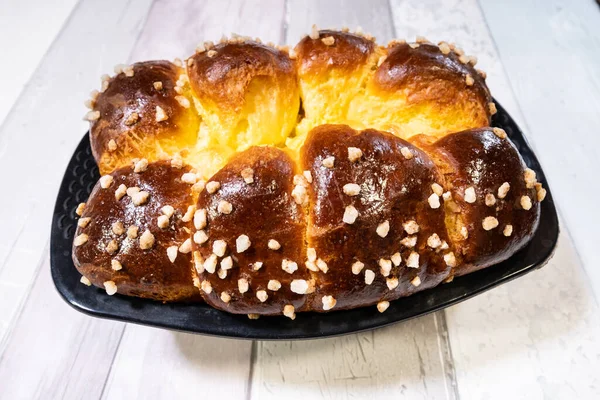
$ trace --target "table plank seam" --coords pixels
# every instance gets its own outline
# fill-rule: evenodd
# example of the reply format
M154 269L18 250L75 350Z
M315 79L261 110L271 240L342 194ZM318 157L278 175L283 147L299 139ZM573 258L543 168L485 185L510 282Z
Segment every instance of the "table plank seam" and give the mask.
M253 340L251 346L251 351L249 359L249 364L250 364L249 368L247 384L246 396L246 400L252 400L252 391L255 365L257 361L257 352L258 342L255 340Z
M447 318L446 311L443 310L434 314L434 323L437 329L440 354L440 362L445 378L448 399L460 400L460 394L458 390L458 383L451 344L449 338L449 333L447 323Z
M388 19L389 19L388 23L391 28L392 38L392 39L396 39L398 35L398 32L395 24L394 17L393 9L392 5L391 0L387 0L386 2L388 11ZM382 42L379 42L380 45L385 46L386 44Z
M120 346L126 330L128 325L124 324L122 329L114 352L112 355L110 366L107 371L99 398L103 400L108 382L111 376L111 373L115 364L115 360L119 351Z

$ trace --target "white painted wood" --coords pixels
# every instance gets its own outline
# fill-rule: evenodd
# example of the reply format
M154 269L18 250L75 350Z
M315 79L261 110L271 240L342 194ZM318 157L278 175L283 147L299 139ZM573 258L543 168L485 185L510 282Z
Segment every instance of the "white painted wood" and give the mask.
M154 59L172 59L176 57L186 58L194 54L195 49L198 44L205 41L218 42L224 34L229 37L233 33L254 37L260 37L263 42L281 43L283 35L284 2L279 0L246 0L208 1L191 1L183 0L175 3L164 0L157 0L152 7L145 29L131 57L131 61L140 61Z
M459 395L463 398L509 399L568 398L598 398L600 389L595 372L600 368L600 345L595 338L600 337L600 313L570 238L562 233L554 259L541 270L448 309L446 315ZM527 130L530 114L522 115L511 88L484 20L475 0L443 0L409 1L393 0L392 7L398 34L413 37L418 31L434 40L454 40L469 53L477 55L480 61L478 66L488 71L488 82L494 95L519 122L541 157L537 138ZM514 23L506 24L518 8L516 4L508 8L504 2L498 8L507 7L506 12L498 19L513 35ZM531 42L523 51L522 57L537 62L538 53ZM556 94L548 93L548 97L556 98Z
M481 4L511 83L523 111L526 115L531 138L552 184L553 193L566 220L596 294L596 299L600 298L600 274L597 239L600 215L591 199L598 197L597 172L600 168L600 135L597 134L600 123L600 7L592 0L576 0L567 2L556 0L505 1L501 3L484 0Z
M0 49L2 49L2 64L0 68L2 78L2 89L0 93L0 126L24 87L31 77L36 68L73 9L77 5L77 0L59 0L50 2L43 0L3 0L0 4Z
M313 0L288 0L287 25L287 32L285 44L293 46L305 35L310 33L312 25L316 24L319 29L335 28L339 29L345 26L354 31L359 27L376 37L380 42L385 43L393 38L393 29L389 5L387 0L366 1L356 0L331 0L327 1Z
M445 331L444 313L437 313L402 324L375 331L324 340L297 342L258 342L252 381L251 397L258 399L304 399L323 398L328 399L367 398L378 399L399 397L429 399L455 399L454 378ZM362 2L356 1L291 1L288 5L288 26L286 43L292 45L315 24L322 28L347 26L354 30L358 25L385 43L393 37L390 9L387 1Z
M118 351L102 399L180 399L196 397L200 399L242 399L246 397L249 375L251 342L194 335L132 325L128 325Z
M99 398L125 324L89 317L70 308L58 295L51 280L49 260L47 256L32 287L30 295L0 357L0 399L48 399L63 398L68 399Z
M345 399L349 398L370 399L408 398L413 399L454 399L451 373L440 358L438 324L444 313L437 313L432 316L420 318L401 324L373 331L336 338L310 341L258 342L252 389L252 399Z
M512 399L600 399L600 341L600 311L592 295L591 290L567 235L561 235L558 249L552 261L542 269L447 310L447 316L451 343L461 398Z
M51 47L34 75L0 129L0 171L4 171L1 184L11 194L0 196L0 220L7 228L0 232L0 300L2 311L0 315L0 344L15 314L23 300L42 257L44 246L47 241L55 198L62 175L73 150L87 129L87 123L81 120L86 111L83 103L91 89L99 87L99 75L112 70L113 65L127 57L138 35L151 0L135 0L128 3L117 1L94 2L86 0L80 4Z

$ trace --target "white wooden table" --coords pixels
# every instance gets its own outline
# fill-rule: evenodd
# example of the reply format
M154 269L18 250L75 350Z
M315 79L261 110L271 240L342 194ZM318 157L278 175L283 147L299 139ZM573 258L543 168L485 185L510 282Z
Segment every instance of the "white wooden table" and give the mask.
M600 191L596 176L600 163L600 8L594 0L398 0L352 1L250 0L182 1L4 0L0 5L1 88L0 93L0 257L0 399L104 398L335 399L357 398L490 399L600 399L600 264L597 258L600 218L596 205ZM388 328L332 339L292 342L238 341L191 335L90 318L69 308L56 293L49 274L48 241L53 202L67 161L86 128L83 103L91 89L99 86L99 77L119 62L190 55L201 40L214 40L232 32L254 36L282 44L294 44L314 23L321 27L360 26L383 42L396 37L455 41L479 59L493 93L522 126L546 170L562 219L562 232L554 259L543 269L446 310Z

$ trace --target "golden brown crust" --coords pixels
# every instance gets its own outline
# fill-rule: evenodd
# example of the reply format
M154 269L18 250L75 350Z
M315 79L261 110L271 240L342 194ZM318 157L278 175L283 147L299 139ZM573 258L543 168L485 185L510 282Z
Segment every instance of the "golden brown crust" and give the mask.
M390 131L403 138L409 138L419 133L440 138L453 132L474 128L489 126L491 116L495 110L484 79L473 67L473 59L464 55L459 56L445 44L438 46L425 43L420 44L399 42L392 44L384 50L387 54L379 59L377 68L372 77L367 83L364 94L353 101L348 111L349 119L364 122L365 126Z
M432 183L442 183L434 164L426 154L409 143L390 134L373 130L357 131L342 125L324 125L312 130L302 150L303 167L311 171L314 181L309 190L311 202L308 224L307 245L316 249L317 257L325 261L329 268L328 273L318 273L317 290L311 308L322 311L322 296L333 295L337 301L335 309L344 309L373 304L383 300L392 300L438 284L449 276L450 270L441 257L452 250L428 247L427 240L433 234L438 235L440 241L447 241L443 208L432 209L428 202ZM359 216L353 224L344 223L343 218L346 206L355 206ZM388 264L397 252L401 257L401 264L392 266L388 276L383 276L380 260ZM419 224L418 232L409 235L402 225L412 220ZM350 196L344 192L344 185L351 183L359 185L360 193ZM360 149L363 157L355 161L349 161L348 147ZM412 251L419 255L418 268L406 267ZM387 222L390 229L383 238L377 232L378 225ZM408 235L417 239L414 247L400 244ZM352 272L352 265L359 260L365 265L357 275ZM323 159L334 156L335 160L332 169L322 165ZM372 284L365 283L367 269L376 273ZM411 158L407 159L402 153L402 148L410 150ZM391 286L395 285L394 279L398 279L398 286L390 290L387 282L388 278ZM418 276L420 280L419 287L410 283Z
M132 159L144 157L152 161L162 158L167 158L181 149L195 144L199 123L198 114L190 107L186 108L177 101L177 96L183 96L191 104L192 100L186 93L178 94L175 90L180 75L184 73L182 69L167 61L151 61L132 64L132 76L128 76L124 71L109 80L105 91L99 94L93 109L99 113L99 118L91 123L90 136L93 154L99 165L101 173L106 173L130 163ZM161 120L157 106L164 114Z
M205 271L199 274L200 282L210 281L212 292L202 294L207 303L217 308L236 313L281 314L285 305L290 304L298 310L304 307L305 296L290 291L291 280L311 278L303 264L305 250L304 243L305 221L303 211L291 197L293 177L296 171L291 159L281 150L271 147L253 147L236 156L221 170L211 178L210 182L219 182L221 188L212 194L205 190L199 196L197 208L207 210L208 224L205 230L209 239L204 245L195 245L205 261L212 254L215 240L223 240L228 244L224 257L218 257L219 263L213 273ZM218 276L221 260L230 255L234 261L233 268L227 271L227 275L223 280ZM236 239L242 235L247 235L251 243L250 247L242 252L237 252ZM289 273L282 269L282 260L289 260L297 263L297 271ZM218 208L221 201L228 201L233 208L230 214L219 213ZM241 294L238 284L238 279L247 279L248 291ZM253 183L246 183L241 172L250 167ZM268 289L269 280L276 280L282 286L276 291ZM276 250L268 248L269 240L276 240L281 247ZM264 291L269 297L264 303L257 298L258 291ZM224 292L232 298L226 303L220 297ZM255 262L262 262L260 269L255 270Z
M447 209L449 230L454 230L454 241L462 262L456 271L457 275L462 275L503 261L522 248L532 237L538 226L540 214L540 206L534 185L528 188L524 177L526 166L514 145L509 139L498 137L490 127L456 133L439 140L427 150L435 159L444 176L452 195L453 202L452 211ZM498 226L489 230L482 228L485 217L494 217L498 222ZM476 200L471 203L465 202L465 192L466 188L473 188ZM528 196L532 204L530 210L525 210L521 204L522 196ZM509 188L504 198L500 198L498 193L504 183ZM504 230L510 225L510 236L505 236ZM468 230L466 237L460 231L463 226ZM489 205L485 205L488 194Z
M373 84L381 90L389 92L406 91L409 103L432 101L443 104L447 104L459 101L469 101L484 105L480 118L483 124L488 124L490 115L486 105L492 100L484 79L469 62L464 63L460 61L460 56L453 51L444 55L438 46L426 43L416 45L405 43L396 43L387 50L387 56L377 70L374 76ZM467 84L467 75L473 79L473 83Z
M299 107L299 98L295 67L287 52L249 40L237 39L221 43L213 47L208 44L203 51L198 52L186 62L196 106L203 122L198 139L198 144L209 147L209 153L230 155L235 152L242 151L254 145L282 144L294 129ZM195 163L207 165L206 160Z
M359 67L364 65L370 56L376 49L375 41L356 34L329 30L321 30L317 39L306 36L296 45L295 50L297 54L298 71L300 76L307 74L318 74L330 71L333 69L346 72L350 72Z
M75 236L87 235L87 243L73 247L73 260L80 273L86 277L96 286L104 288L104 283L110 281L115 283L119 294L141 297L164 301L196 301L200 299L197 289L193 285L193 274L190 253L185 254L178 251L174 263L169 260L166 249L172 246L181 246L190 236L191 222L183 222L182 217L193 202L189 185L181 181L182 174L188 171L189 167L178 169L171 167L168 161L161 161L150 163L145 171L138 173L133 172L132 167L125 167L112 173L112 182L106 189L98 182L91 193L81 218L90 220L85 227L78 226ZM129 188L136 187L149 194L147 201L137 207L133 202L132 197L126 194L117 201L115 194L121 184ZM174 213L169 219L169 226L161 229L158 225L158 219L163 213L160 208L168 205L174 208ZM154 243L150 249L141 249L142 236L147 229L154 236ZM107 247L112 240L118 246L113 254L109 254ZM137 227L137 233L134 239L128 232L129 227ZM113 270L112 260L120 262L121 270Z
M251 41L243 42L227 42L219 44L206 51L198 53L191 57L187 69L192 87L195 93L201 101L210 101L229 112L238 112L243 107L250 83L254 80L260 78L269 78L272 84L285 87L295 86L296 78L296 72L292 61L286 52Z

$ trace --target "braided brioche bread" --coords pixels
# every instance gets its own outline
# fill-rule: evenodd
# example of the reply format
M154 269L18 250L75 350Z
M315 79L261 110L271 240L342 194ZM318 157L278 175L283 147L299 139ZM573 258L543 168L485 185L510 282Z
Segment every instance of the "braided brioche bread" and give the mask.
M527 243L536 230L545 192L502 129L488 127L495 109L482 72L474 69L475 60L453 45L394 41L384 47L376 44L371 36L346 32L314 30L292 50L261 44L258 40L236 37L218 44L204 43L184 64L158 60L117 67L116 76L103 78L101 91L93 93L88 116L93 154L103 175L84 204L77 211L81 215L73 246L73 260L85 284L103 287L109 292L167 301L197 301L201 299L219 310L250 315L285 315L293 319L297 311L326 311L374 305L383 313L391 301L507 259Z

